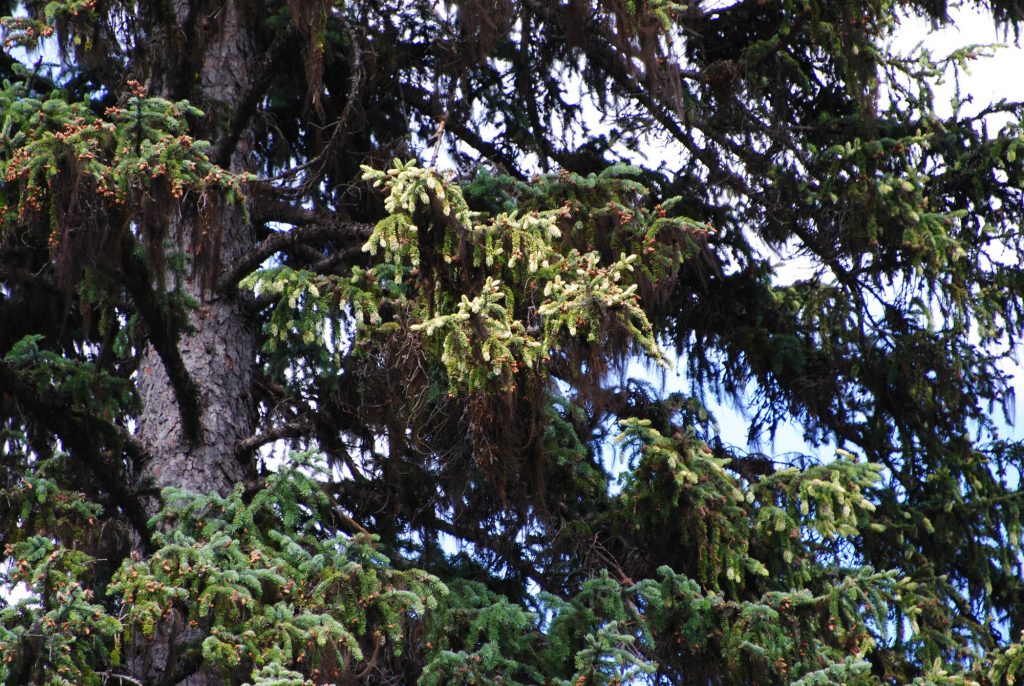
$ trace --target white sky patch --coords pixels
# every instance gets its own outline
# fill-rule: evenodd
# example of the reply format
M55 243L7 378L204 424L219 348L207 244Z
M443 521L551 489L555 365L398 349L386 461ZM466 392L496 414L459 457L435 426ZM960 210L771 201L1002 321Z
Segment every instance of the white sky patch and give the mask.
M943 56L969 45L995 46L992 55L971 62L959 80L961 94L972 97L973 101L966 111L970 113L976 112L989 104L1003 100L1024 102L1024 47L1014 44L1014 33L997 27L990 16L983 10L974 6L953 8L950 12L952 22L933 31L928 21L920 18L902 18L891 45L900 52L909 53L919 44L936 56ZM948 115L952 110L950 103L955 93L956 79L950 74L944 83L935 89L936 105L940 115Z

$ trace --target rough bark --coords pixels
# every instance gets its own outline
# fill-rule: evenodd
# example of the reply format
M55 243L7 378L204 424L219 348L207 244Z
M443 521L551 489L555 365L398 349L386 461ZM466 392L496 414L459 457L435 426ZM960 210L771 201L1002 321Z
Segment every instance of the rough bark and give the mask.
M200 436L191 442L183 425L170 381L158 355L152 348L146 351L140 370L138 386L145 405L138 426L138 435L154 457L143 472L158 487L172 486L200 491L215 491L224 496L236 484L251 476L251 466L236 460L234 446L254 433L255 419L251 391L255 350L255 333L236 296L229 295L213 297L202 296L200 307L191 314L191 330L178 341L181 356L197 387L200 410ZM225 247L252 244L252 232L236 211L232 212L223 226ZM191 295L201 298L196 279L187 279L185 284Z
M158 488L171 486L194 491L227 494L235 485L255 476L251 455L236 458L235 444L254 433L256 414L251 390L256 350L256 331L236 294L217 294L201 277L203 269L194 269L186 275L182 287L201 304L189 313L189 325L176 343L185 367L194 382L199 410L198 436L193 436L184 424L174 389L160 355L152 346L144 352L137 384L144 406L138 422L136 435L152 457L140 470L140 478ZM207 119L202 124L215 145L233 148L230 164L232 172L248 168L249 148L245 134L234 141L227 121L249 95L255 55L251 29L242 5L232 2L207 9L183 0L173 4L173 15L183 36L194 30L207 32L201 58L186 56L202 64L197 75ZM196 670L199 663L195 633L180 614L173 611L150 637L135 643L126 663L139 680L147 684L185 684L195 686L225 682L225 676ZM241 208L227 207L219 219L220 249L216 254L219 265L230 265L256 243L252 222ZM198 224L182 223L176 235L182 246L196 245ZM153 84L168 84L166 76L156 73L162 65L154 64Z
M201 270L192 270L183 280L183 289L201 304L190 313L189 329L183 332L177 345L182 359L197 388L200 415L199 440L191 440L184 429L171 383L158 353L151 346L143 357L138 384L145 406L138 423L138 436L154 456L143 472L158 486L173 486L223 494L252 474L249 466L234 460L234 444L253 433L256 418L251 393L256 341L254 329L237 297L202 288ZM217 8L217 32L208 39L199 74L201 91L208 105L205 129L226 135L222 120L236 109L246 96L255 51L245 17L238 4L229 3ZM247 214L238 207L226 207L219 220L220 246L217 258L221 266L231 264L255 245L255 234ZM231 171L247 171L250 149L245 135L234 143ZM187 223L178 229L180 245L196 245L193 233L203 229ZM176 6L178 21L187 21L193 9Z

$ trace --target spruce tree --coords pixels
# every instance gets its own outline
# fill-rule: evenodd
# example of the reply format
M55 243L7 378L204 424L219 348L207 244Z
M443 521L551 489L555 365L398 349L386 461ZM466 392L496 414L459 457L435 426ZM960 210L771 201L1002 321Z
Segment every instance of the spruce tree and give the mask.
M735 3L661 0L172 0L0 2L0 563L0 682L8 684L346 684L1011 685L1024 674L1023 444L999 437L999 413L1013 410L1008 366L1024 329L1024 104L978 102L957 86L950 108L936 95L989 49L970 45L947 55L893 47L903 18L949 23L946 1L742 0ZM746 404L753 439L795 420L810 444L838 446L833 457L757 453L722 442L708 397ZM1018 0L974 1L1014 40L1024 18ZM793 278L791 259L810 276Z

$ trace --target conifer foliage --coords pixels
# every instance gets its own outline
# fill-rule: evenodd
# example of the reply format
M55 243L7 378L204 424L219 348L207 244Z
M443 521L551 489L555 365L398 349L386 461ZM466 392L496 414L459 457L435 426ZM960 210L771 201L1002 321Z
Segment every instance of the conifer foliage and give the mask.
M1024 676L1024 445L999 437L999 411L1013 411L1008 364L1024 331L1024 104L979 102L952 83L990 48L969 46L946 55L894 47L903 20L950 21L946 2L783 0L344 0L172 0L0 1L0 682L7 684L408 684L1009 686ZM752 453L721 440L707 397L744 403L753 439L794 420L811 443L836 446L834 458ZM1014 40L1024 16L1017 0L972 1Z

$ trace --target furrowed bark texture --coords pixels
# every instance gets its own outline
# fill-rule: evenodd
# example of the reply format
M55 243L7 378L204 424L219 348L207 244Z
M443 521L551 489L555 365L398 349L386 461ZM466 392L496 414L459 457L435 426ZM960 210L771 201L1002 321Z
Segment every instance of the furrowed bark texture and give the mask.
M254 476L253 462L236 458L235 444L254 433L255 411L251 390L256 349L256 332L236 295L217 295L210 284L201 285L202 268L188 272L182 287L201 304L190 313L190 329L182 333L177 348L198 392L199 437L191 438L183 423L175 392L159 355L151 346L144 354L137 384L145 406L138 420L137 436L152 456L139 475L157 488L172 486L197 492L229 493L234 485ZM240 3L206 3L181 1L173 3L173 20L182 37L206 36L201 45L187 44L180 58L187 64L163 65L180 70L198 67L197 74L207 118L201 125L216 147L233 147L230 163L231 171L246 170L249 148L245 134L238 142L226 139L231 135L229 120L250 93L255 51L249 19ZM176 610L157 627L153 637L136 640L126 663L140 681L147 684L200 686L230 682L231 676L199 670L198 634ZM190 223L182 225L177 235L183 246L205 245L194 232L212 229L221 232L217 264L230 265L255 244L253 226L240 207L227 207L220 216L218 226L204 229ZM158 60L154 60L151 83L165 90L165 96L178 97Z
M191 331L185 332L178 343L182 358L198 389L200 412L200 436L193 442L184 430L174 392L160 358L151 347L145 353L138 386L145 405L139 421L138 435L151 451L154 459L144 472L159 486L174 486L194 490L224 494L250 474L248 467L232 458L235 442L254 433L254 410L250 392L255 351L255 333L237 298L201 292L198 272L184 279L184 288L202 304L190 316ZM206 50L200 75L205 95L217 103L219 112L208 112L208 128L223 132L220 119L238 107L249 88L248 77L253 60L253 45L236 4L227 4L220 9L220 30ZM228 206L220 218L220 264L230 264L255 244L252 226L240 209ZM232 172L245 170L248 144L241 142L231 158ZM197 245L192 232L201 229L185 225L181 231L182 245Z
M236 442L253 434L255 416L251 393L256 341L254 329L237 298L201 291L198 272L187 275L183 288L201 304L190 316L191 330L183 333L179 342L180 355L197 388L200 411L200 436L193 442L185 432L173 390L161 360L152 347L145 352L138 385L145 406L139 420L138 435L154 456L144 473L159 487L172 486L225 495L233 486L251 475L250 467L232 458ZM207 109L206 129L225 133L224 118L238 107L248 92L254 49L245 19L235 3L217 8L217 32L206 47L199 76L205 96L216 105ZM255 245L253 227L239 207L227 207L219 218L220 244L218 263L229 265ZM249 150L244 136L231 157L231 171L244 171ZM187 224L180 229L182 245L200 244L191 233L202 229ZM200 10L180 7L177 15L182 22Z
M192 331L182 336L179 346L183 360L198 389L200 412L200 436L192 442L184 429L172 386L157 354L151 349L147 350L141 367L139 390L145 404L139 422L138 435L151 452L153 459L144 472L159 487L172 486L197 491L215 491L225 496L234 485L252 476L250 466L234 459L234 445L254 432L254 414L251 394L252 368L256 346L254 331L237 298L230 296L203 300L191 318ZM225 248L251 243L251 230L236 212L228 212L223 221ZM185 284L193 296L200 297L195 279L188 279Z

